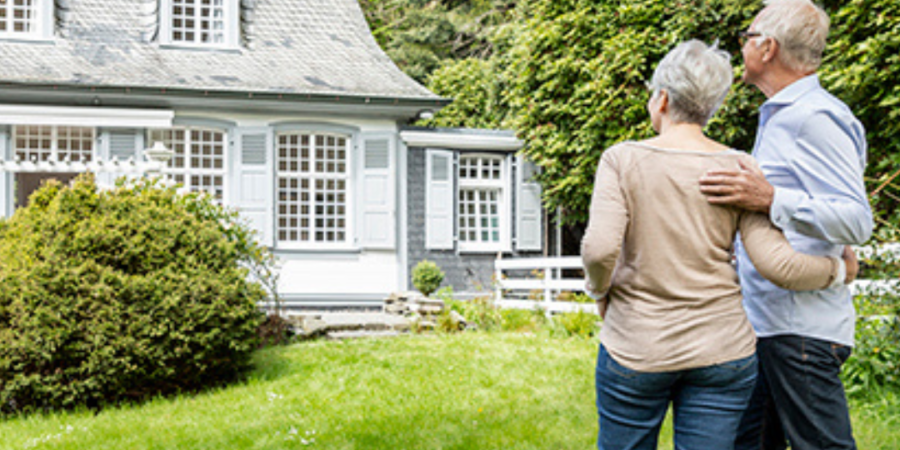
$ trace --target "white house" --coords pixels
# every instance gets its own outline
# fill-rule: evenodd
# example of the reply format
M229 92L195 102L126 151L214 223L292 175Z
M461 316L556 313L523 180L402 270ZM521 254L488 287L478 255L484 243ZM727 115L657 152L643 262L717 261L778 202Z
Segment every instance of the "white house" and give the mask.
M507 133L482 130L435 130L402 128L421 113L436 111L448 103L402 73L376 45L356 0L7 0L0 7L0 213L9 216L45 178L69 179L86 170L97 171L99 181L109 183L145 159L144 150L158 140L176 152L165 172L188 189L208 191L224 204L237 207L282 262L279 290L289 303L300 306L373 305L390 292L409 288L409 269L422 257L443 261L456 290L467 290L491 274L484 264L499 252L541 251L543 221L536 185L527 181L527 166L512 155L523 144Z

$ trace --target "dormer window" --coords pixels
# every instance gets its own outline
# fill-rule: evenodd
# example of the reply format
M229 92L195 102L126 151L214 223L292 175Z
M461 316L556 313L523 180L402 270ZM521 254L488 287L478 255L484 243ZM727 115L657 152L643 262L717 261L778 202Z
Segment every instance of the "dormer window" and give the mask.
M237 47L239 39L238 0L164 0L161 12L161 43L176 46L226 48Z
M40 39L49 37L53 21L52 12L53 0L0 0L0 38L27 39Z

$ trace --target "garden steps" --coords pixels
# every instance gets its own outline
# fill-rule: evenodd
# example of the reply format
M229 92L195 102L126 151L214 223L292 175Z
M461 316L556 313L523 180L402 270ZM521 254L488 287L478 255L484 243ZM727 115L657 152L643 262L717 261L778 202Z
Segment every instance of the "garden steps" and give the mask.
M324 338L331 340L344 340L351 339L374 338L386 338L395 337L404 333L394 330L371 331L367 330L357 330L355 331L337 331L328 333Z
M320 337L343 339L358 337L385 337L410 331L411 325L410 320L405 317L378 312L361 313L357 312L289 312L284 316L292 325L297 336L304 339L310 339Z

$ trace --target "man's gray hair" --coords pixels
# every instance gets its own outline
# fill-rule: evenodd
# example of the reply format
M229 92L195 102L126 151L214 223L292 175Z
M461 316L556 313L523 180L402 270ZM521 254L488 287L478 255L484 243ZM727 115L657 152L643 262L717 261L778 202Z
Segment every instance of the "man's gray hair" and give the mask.
M717 48L716 44L708 45L696 39L679 44L662 59L654 72L650 85L655 95L662 89L668 93L671 120L677 123L692 123L705 125L721 105L731 86L733 78L733 73L728 53Z
M767 0L765 9L758 15L753 29L775 39L779 44L781 61L789 68L805 72L815 72L821 64L822 59L830 24L830 19L825 11L810 0ZM758 40L756 45L761 45L762 40Z

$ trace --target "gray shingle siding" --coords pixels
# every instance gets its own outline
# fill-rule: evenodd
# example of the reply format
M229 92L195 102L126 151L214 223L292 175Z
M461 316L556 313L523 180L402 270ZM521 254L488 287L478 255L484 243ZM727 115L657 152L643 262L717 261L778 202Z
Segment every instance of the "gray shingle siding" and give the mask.
M496 253L485 254L469 253L460 254L455 250L430 250L425 248L426 174L426 150L419 148L410 148L407 160L408 180L407 184L408 206L408 232L407 236L408 266L410 277L416 264L424 259L432 260L446 273L442 286L451 286L455 292L482 292L488 296L491 291ZM531 257L540 256L540 252L514 252L504 254L504 257ZM515 189L512 189L511 201L515 203ZM510 221L515 224L515 207ZM413 288L410 280L408 288Z

